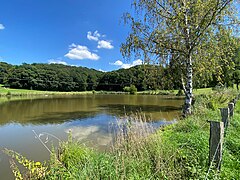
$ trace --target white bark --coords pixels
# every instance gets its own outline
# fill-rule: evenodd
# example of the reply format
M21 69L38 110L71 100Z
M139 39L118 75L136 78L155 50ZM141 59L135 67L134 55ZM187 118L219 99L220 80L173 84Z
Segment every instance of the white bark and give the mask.
M183 115L186 116L192 113L192 109L191 108L193 96L192 89L192 79L193 75L192 62L192 58L190 54L188 58L187 69L187 81L185 89L186 89L185 96L185 103L183 111Z
M183 116L185 117L193 112L191 110L193 94L192 93L192 82L193 76L192 59L191 50L192 48L190 34L190 26L188 20L188 16L187 11L189 10L187 7L186 1L184 0L183 3L185 8L185 20L184 18L185 24L185 38L186 48L188 52L188 54L186 58L186 65L187 65L186 69L187 73L186 72L187 77L186 81L187 79L185 90L185 102L183 110Z

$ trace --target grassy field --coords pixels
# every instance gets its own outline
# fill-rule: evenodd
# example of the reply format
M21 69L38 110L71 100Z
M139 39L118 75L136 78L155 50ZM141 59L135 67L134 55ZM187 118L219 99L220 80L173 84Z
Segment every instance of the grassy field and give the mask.
M51 91L47 91L31 90L21 89L5 88L1 86L3 85L0 85L0 96L4 96L8 95L15 96L34 95L76 95L80 94L78 95L85 94L90 94L94 93L92 91L76 92L63 92Z
M137 123L131 120L127 121L126 126L119 126L120 130L115 137L115 143L110 152L99 152L88 148L83 145L73 141L70 135L69 141L60 143L60 148L57 152L53 152L50 162L46 165L39 162L30 161L18 154L12 151L6 151L10 156L25 166L28 170L26 176L38 179L240 179L240 143L239 139L240 125L240 100L236 105L234 118L231 120L231 124L227 131L224 142L224 151L221 172L216 171L213 166L209 167L208 153L209 135L209 125L208 120L221 121L220 113L218 108L222 107L226 107L228 102L237 95L236 91L226 89L220 92L215 91L214 93L196 96L196 101L193 115L172 125L165 126L153 133L153 127L145 123L144 117L140 116L136 117ZM22 176L16 166L12 165L13 171L18 176Z
M3 85L0 84L0 96L4 96L8 94L8 95L15 96L21 96L44 95L76 95L95 94L121 94L125 92L102 91L90 91L72 92L67 92L49 91L30 90L22 89L4 88ZM169 95L174 96L178 94L178 90L148 90L146 91L141 91L137 92L137 94L142 95ZM213 93L213 88L202 88L200 89L193 89L193 93L196 97L196 95L205 94L209 94ZM234 85L234 89L236 90L236 85ZM222 89L223 88L218 89L221 91Z
M118 94L122 92L117 92L99 91L91 91L73 92L66 92L48 91L30 90L22 89L4 88L0 83L0 96L5 96L7 95L12 96L24 96L43 95L77 95L94 94L92 93L99 94ZM149 90L147 91L142 91L137 93L137 94L142 95L173 95L175 96L178 92L178 90ZM207 94L212 93L212 88L205 88L201 89L194 89L193 92L195 95L202 94Z

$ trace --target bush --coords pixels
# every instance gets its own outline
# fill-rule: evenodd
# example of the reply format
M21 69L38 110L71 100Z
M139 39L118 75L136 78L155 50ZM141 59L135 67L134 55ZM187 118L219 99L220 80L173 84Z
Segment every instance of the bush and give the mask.
M135 85L131 85L130 87L128 86L124 87L123 90L125 92L129 92L131 94L136 94L137 92L137 87L136 89Z
M178 94L177 92L176 96L183 96L184 94L183 90L179 89Z
M9 90L6 95L7 96L11 96L11 92Z

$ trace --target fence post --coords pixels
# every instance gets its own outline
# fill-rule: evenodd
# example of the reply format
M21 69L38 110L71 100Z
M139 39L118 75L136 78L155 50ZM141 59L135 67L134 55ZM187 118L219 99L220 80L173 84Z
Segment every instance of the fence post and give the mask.
M220 170L220 168L222 157L222 153L224 133L224 123L222 122L209 121L210 123L210 134L209 145L210 149L209 150L209 161L210 167L214 162L215 167L219 170Z
M229 126L230 122L229 121L229 116L230 112L229 114L229 108L219 108L221 112L222 121L224 124L224 126L225 128Z
M230 113L230 117L232 118L234 114L234 103L229 103L228 106Z

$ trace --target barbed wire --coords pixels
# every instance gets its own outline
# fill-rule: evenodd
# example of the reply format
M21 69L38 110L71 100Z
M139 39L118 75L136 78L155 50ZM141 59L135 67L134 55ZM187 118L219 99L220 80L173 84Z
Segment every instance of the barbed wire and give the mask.
M215 158L217 150L218 150L220 143L222 143L222 148L223 146L222 152L224 152L226 148L227 147L223 145L225 144L224 141L222 140L223 142L221 142L221 139L219 142L213 158L210 165L207 173L205 177L205 180L206 180L210 172L210 170L212 166L212 164ZM220 163L219 161L217 168L217 172L214 176L214 179L217 179L220 168L222 162L222 158ZM226 135L228 131L228 128L227 127L229 122L227 122L224 127L224 135ZM235 103L234 102L230 102L230 103L234 103L234 105L232 109L231 108L231 111L229 107L226 107L229 109L229 113L230 115L233 111L234 112ZM228 120L233 119L233 116L229 116L227 120L230 121Z
M216 156L218 149L220 145L221 142L222 144L221 140L220 140L215 151L214 156L213 156L211 161L210 164L209 168L206 175L204 179L207 180L207 178L209 174L211 169ZM220 165L220 162L219 163Z

